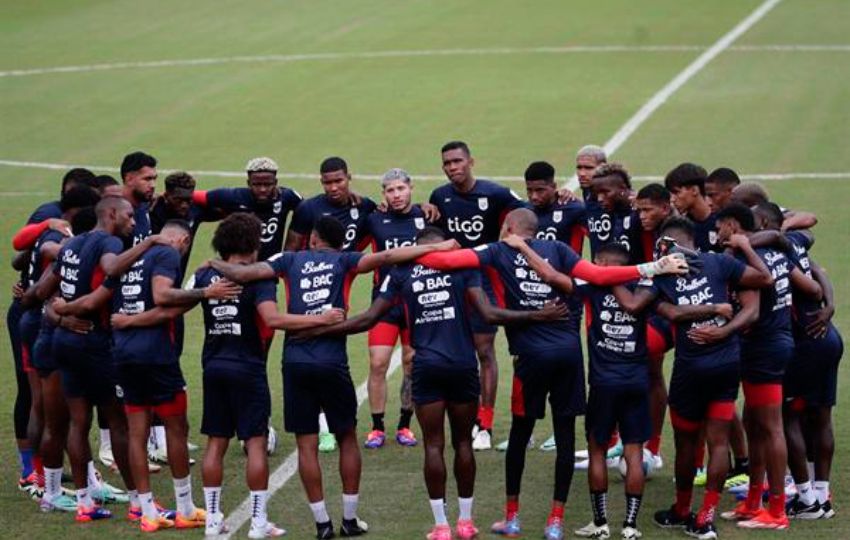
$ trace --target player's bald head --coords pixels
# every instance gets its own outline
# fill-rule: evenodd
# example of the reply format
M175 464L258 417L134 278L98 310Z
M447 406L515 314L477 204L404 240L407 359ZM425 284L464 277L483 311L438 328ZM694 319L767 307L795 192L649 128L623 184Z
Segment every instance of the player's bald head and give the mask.
M774 203L768 202L757 204L752 210L756 218L763 229L780 230L783 222L784 218L781 208Z
M534 236L537 231L538 225L538 219L534 212L525 208L520 208L512 211L505 217L505 227L512 233L524 236Z
M95 209L98 220L100 221L121 210L126 210L129 206L131 208L130 204L124 197L110 196L106 196L101 199L96 206Z
M749 208L769 201L769 197L767 191L761 184L754 182L746 182L737 186L732 193L731 200L745 205Z

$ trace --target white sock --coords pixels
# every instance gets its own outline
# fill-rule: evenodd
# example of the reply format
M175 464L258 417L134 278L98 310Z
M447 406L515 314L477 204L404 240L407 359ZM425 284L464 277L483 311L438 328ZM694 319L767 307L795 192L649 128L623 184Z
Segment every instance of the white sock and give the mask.
M100 429L100 448L103 450L111 450L111 437L109 429Z
M810 480L815 478L814 467L814 462L810 461L807 461L808 477Z
M138 508L140 505L140 500L139 495L137 490L128 490L129 503L131 507Z
M156 448L163 453L167 453L167 442L165 430L165 426L153 426L152 431L154 435Z
M220 513L221 494L222 488L220 487L203 487L206 511L208 515Z
M51 468L45 467L45 496L49 502L60 495L61 495L61 480L63 469L61 468Z
M159 516L156 506L154 502L152 493L148 492L146 493L141 493L138 495L143 515L147 518L151 520L157 520Z
M357 511L359 500L359 494L344 494L344 492L342 496L343 502L343 519L347 520L351 520L357 518Z
M818 502L822 504L828 501L830 493L829 486L829 481L815 481L813 485L814 485L815 494Z
M314 520L318 523L325 523L330 521L330 518L327 512L325 502L326 501L322 500L314 503L309 503L309 506L314 516Z
M86 508L92 508L94 505L94 503L88 489L76 489L76 498L78 506L82 506Z
M432 512L436 525L448 525L445 509L445 502L443 498L439 499L430 499L430 504Z
M98 477L97 472L95 468L94 462L90 460L87 465L87 475L88 487L91 489L99 489L102 487L100 479Z
M149 436L147 442L147 450L149 454L156 452L156 439L155 434L153 429L150 429Z
M250 493L252 512L251 520L252 526L259 529L266 527L268 523L267 514L267 502L268 494L267 490L260 490L258 491L251 491Z
M459 508L459 520L472 520L472 515L473 497L469 498L458 498Z
M174 478L173 481L176 504L178 514L187 517L194 514L195 506L192 499L191 474L181 479Z
M329 433L329 427L327 421L326 416L324 412L323 412L319 414L319 432L322 433Z
M796 488L802 502L807 505L810 505L814 503L816 499L815 493L813 489L810 481L807 482L796 484Z

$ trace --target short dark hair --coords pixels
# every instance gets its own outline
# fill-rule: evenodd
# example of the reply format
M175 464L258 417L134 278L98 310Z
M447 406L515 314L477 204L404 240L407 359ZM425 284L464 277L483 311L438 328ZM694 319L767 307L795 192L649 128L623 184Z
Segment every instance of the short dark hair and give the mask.
M655 203L664 203L669 204L671 199L671 195L668 189L659 183L650 183L639 190L636 198L640 200L641 199L649 200Z
M668 173L665 178L665 187L671 191L680 188L695 186L699 188L700 194L705 195L705 183L707 176L706 170L701 166L691 163L686 162L677 166Z
M549 163L545 161L535 161L530 164L525 171L524 176L526 182L543 180L549 183L555 183L555 168Z
M94 229L98 221L96 212L94 206L87 206L80 209L74 216L71 221L71 227L73 235L79 235Z
M325 159L321 162L320 167L320 173L322 174L336 171L341 170L348 174L348 166L346 162L343 158L337 156L333 156Z
M183 232L191 237L192 235L192 230L189 224L186 220L180 219L170 219L163 225L163 230L173 228L181 229Z
M326 242L332 249L339 249L343 246L345 239L345 229L341 222L332 216L322 216L314 224L313 229L322 241Z
M120 185L120 183L113 177L109 175L99 175L93 178L91 186L100 191L109 186Z
M603 163L596 168L593 174L593 179L608 178L608 177L619 178L624 183L627 188L631 189L631 177L626 168L622 164L615 162L610 162L608 163Z
M60 200L60 207L63 212L67 212L68 210L82 208L96 205L99 201L100 197L98 193L90 187L83 185L78 185L64 192Z
M777 204L770 202L764 202L754 206L754 214L761 215L767 219L768 223L771 228L780 228L784 220L784 215L781 208Z
M740 178L738 175L733 169L725 167L721 167L712 171L707 177L705 181L707 183L715 183L727 186L738 186L741 182Z
M79 167L77 168L73 168L66 172L62 180L62 190L64 190L68 183L81 184L87 185L95 176L93 172L88 169Z
M738 222L742 229L746 231L751 231L755 230L755 219L752 210L745 205L740 203L730 203L716 214L716 221L719 221L727 219L733 219Z
M258 251L261 245L262 223L253 213L237 212L222 220L214 233L212 241L212 247L224 260L233 255L249 255Z
M630 258L630 254L628 249L622 244L618 242L610 242L603 245L596 249L596 256L605 254L621 256L627 262Z
M152 156L141 151L137 151L126 155L123 159L121 164L120 173L123 180L128 173L138 171L145 167L157 167L157 160Z
M445 239L445 234L442 229L434 226L429 225L424 228L417 233L415 237L416 244L423 240L439 240L441 241Z
M689 238L693 239L695 234L695 229L693 223L687 218L680 216L671 216L664 221L661 225L659 231L660 236L664 236L669 230L676 230L685 233Z
M445 144L441 147L441 154L450 151L459 149L463 151L467 156L471 156L471 152L469 147L464 141L454 140L456 141L451 141Z
M196 186L196 181L188 172L182 171L178 171L170 174L166 177L164 182L166 191L171 192L177 189L181 189L194 190Z

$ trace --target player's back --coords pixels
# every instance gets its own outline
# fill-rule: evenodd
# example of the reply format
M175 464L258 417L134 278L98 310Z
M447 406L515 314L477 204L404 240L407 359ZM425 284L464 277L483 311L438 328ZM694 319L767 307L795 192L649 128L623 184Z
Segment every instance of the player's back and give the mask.
M781 252L771 248L756 248L756 253L764 262L774 279L774 286L759 289L759 317L742 336L742 346L756 345L793 346L791 335L791 318L792 296L790 277L792 262Z

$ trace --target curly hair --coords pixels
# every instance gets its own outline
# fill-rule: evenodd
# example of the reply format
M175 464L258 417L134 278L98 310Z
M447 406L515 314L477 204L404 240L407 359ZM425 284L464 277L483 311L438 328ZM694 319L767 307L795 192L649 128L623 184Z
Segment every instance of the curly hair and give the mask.
M220 223L213 236L212 247L225 260L232 255L248 255L258 251L263 227L262 223L255 215L243 212L231 214Z
M593 175L593 179L612 177L616 177L620 178L627 188L631 189L631 177L628 171L622 164L615 162L608 163L603 163L596 168Z

